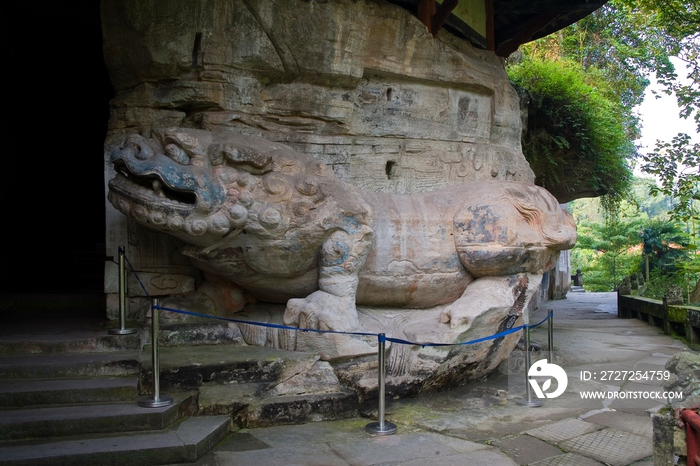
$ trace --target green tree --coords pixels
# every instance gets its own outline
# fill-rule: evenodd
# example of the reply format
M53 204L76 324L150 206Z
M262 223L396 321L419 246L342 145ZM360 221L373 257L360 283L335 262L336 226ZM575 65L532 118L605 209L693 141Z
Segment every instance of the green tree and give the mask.
M678 262L686 259L688 255L687 248L689 244L688 236L676 225L670 222L661 220L652 220L642 232L643 253L648 261L650 271L654 269L659 269L662 274L670 275L676 273Z
M700 143L691 143L690 136L684 133L680 133L673 138L672 142L657 141L655 150L642 156L644 163L642 167L643 171L656 176L660 181L660 186L651 186L650 191L653 195L661 194L665 195L673 199L672 217L677 220L696 223L700 216Z
M642 228L642 221L635 219L631 220L621 219L615 216L611 216L603 223L583 224L579 230L579 240L575 248L588 251L589 263L581 267L585 274L584 285L592 291L610 291L616 289L622 278L631 272L636 256L631 249L641 243L640 232Z

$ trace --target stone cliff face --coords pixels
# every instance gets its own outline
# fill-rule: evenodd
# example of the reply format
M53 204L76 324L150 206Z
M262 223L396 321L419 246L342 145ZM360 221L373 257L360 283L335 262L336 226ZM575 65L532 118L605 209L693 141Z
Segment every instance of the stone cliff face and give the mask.
M436 39L408 11L386 2L345 0L328 2L294 0L194 1L153 0L136 2L105 0L102 4L105 56L116 92L109 131L112 136L136 128L144 132L155 126L182 126L255 135L286 143L329 164L340 178L368 190L400 193L425 191L469 180L508 179L533 182L534 176L521 152L519 100L509 83L499 58L443 31Z

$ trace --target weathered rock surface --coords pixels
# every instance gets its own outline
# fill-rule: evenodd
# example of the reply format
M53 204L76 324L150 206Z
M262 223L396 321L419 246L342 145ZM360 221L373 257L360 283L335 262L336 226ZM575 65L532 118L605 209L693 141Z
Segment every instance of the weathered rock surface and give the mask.
M535 177L521 153L519 99L508 81L500 59L444 32L434 39L419 20L404 9L390 3L347 0L328 2L275 0L194 2L155 0L136 3L107 0L102 3L105 57L117 95L112 103L111 135L130 130L148 131L156 126L183 126L264 136L268 140L282 141L327 163L341 179L374 191L397 192L420 192L468 180L491 179L533 181Z

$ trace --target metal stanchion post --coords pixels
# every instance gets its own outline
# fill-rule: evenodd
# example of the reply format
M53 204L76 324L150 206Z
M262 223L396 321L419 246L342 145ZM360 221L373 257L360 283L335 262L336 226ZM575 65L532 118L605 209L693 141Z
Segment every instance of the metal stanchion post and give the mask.
M159 323L158 307L159 303L157 298L153 298L151 310L152 316L152 330L151 334L152 348L153 387L153 398L144 397L138 400L138 405L144 407L155 408L167 406L174 403L173 398L168 396L160 396L159 371L159 358L158 345Z
M118 249L119 253L119 277L118 281L119 301L119 312L120 328L116 329L110 329L107 333L114 335L121 335L132 334L136 332L136 329L132 328L125 328L126 314L126 280L125 257L125 252L121 245Z
M526 310L524 314L525 324L524 323L525 340L525 370L526 398L517 399L517 404L529 407L539 407L543 405L542 400L532 398L532 389L530 383L529 370L531 365L530 350L530 336L529 317Z
M548 335L549 357L549 363L552 364L554 363L554 359L553 336L553 311L549 309L548 331Z
M397 426L390 422L385 421L385 344L386 340L384 332L379 335L378 362L378 390L379 394L378 417L379 421L370 423L365 426L366 431L374 434L385 435L391 435L397 433Z

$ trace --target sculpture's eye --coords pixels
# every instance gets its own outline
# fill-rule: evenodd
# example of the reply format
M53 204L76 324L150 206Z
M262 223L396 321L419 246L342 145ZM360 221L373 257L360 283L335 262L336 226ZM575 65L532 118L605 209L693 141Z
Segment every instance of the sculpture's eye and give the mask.
M165 154L173 160L181 164L186 164L189 162L189 158L187 154L179 147L175 144L172 143L165 146Z

